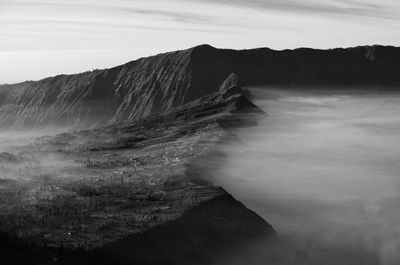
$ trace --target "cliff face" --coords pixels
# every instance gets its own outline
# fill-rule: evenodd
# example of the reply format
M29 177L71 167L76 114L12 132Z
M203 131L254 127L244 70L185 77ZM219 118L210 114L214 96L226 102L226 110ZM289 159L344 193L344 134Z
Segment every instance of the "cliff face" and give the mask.
M297 85L338 85L342 86L367 85L395 86L400 84L400 48L379 46L369 46L344 49L316 50L303 48L294 50L275 51L267 48L240 51L217 49L207 45L203 45L191 49L163 54L137 60L114 68L72 75L63 75L47 78L36 82L32 81L18 84L0 86L0 126L5 127L31 127L55 125L86 127L92 125L133 120L145 117L153 113L164 112L191 102L207 95L218 92L219 87L230 73L237 73L243 85L263 85L274 84Z
M216 49L210 46L203 45L194 50L192 55L191 66L193 74L191 91L201 91L201 87L210 88L215 87L223 81L228 74L234 72L239 76L243 85L267 85L271 84L296 85L347 86L362 85L376 85L387 86L400 85L400 48L385 46L367 46L344 49L318 50L305 48L290 50L277 51L266 48L238 51L234 50ZM192 98L186 98L187 101L199 95L191 93Z
M188 66L190 59L190 50L175 52L140 59L114 68L73 75L62 75L48 78L35 82L28 82L12 85L5 85L0 87L0 124L4 127L12 126L21 127L56 125L85 127L90 125L103 124L107 122L119 122L125 120L132 120L146 116L152 113L170 109L181 104L185 93L190 81L190 76Z

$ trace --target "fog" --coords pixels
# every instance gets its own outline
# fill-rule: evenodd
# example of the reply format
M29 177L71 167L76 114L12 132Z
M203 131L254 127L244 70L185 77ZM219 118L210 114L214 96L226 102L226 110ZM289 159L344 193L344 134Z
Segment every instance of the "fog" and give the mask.
M368 90L294 90L274 88L253 89L257 105L268 114L257 126L234 130L236 137L221 144L209 160L200 163L209 168L208 179L221 185L247 206L258 213L274 226L280 236L281 242L277 256L272 259L268 256L268 264L375 264L389 265L400 264L400 95L390 91ZM262 256L267 254L257 253Z
M252 89L256 104L267 113L256 125L235 129L219 144L211 155L194 162L200 170L199 175L224 188L249 208L257 212L277 230L280 240L269 246L255 242L247 248L223 257L215 264L271 264L338 265L349 264L396 265L400 263L400 93L376 90L335 90L329 89L299 90L275 88ZM34 169L38 176L48 172L61 177L62 172L73 165L73 161L52 154L37 156L20 165L3 165L0 169L0 177L13 177L27 179ZM41 132L11 133L5 132L0 134L0 152L16 151L10 145L22 146L32 142L34 138L45 133ZM84 141L78 137L76 141Z

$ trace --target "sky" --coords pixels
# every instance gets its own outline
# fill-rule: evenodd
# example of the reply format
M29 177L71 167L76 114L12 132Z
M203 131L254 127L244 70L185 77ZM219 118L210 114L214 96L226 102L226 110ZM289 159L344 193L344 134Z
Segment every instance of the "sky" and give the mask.
M116 66L138 58L169 51L183 49L205 43L222 48L246 49L258 47L269 47L275 49L282 49L302 47L328 48L378 44L400 46L400 0L207 0L0 0L0 84L34 80L62 73L73 73Z

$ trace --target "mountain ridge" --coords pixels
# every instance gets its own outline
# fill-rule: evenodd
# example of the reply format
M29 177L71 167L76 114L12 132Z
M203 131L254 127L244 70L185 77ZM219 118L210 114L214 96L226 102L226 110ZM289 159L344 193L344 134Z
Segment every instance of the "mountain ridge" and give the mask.
M66 126L83 128L119 122L137 120L158 112L166 112L218 91L219 87L231 73L237 73L243 86L254 85L299 85L344 86L365 85L398 86L400 82L400 49L392 46L360 46L349 48L339 48L324 50L305 48L277 51L267 48L263 48L244 50L218 49L208 45L200 45L189 49L165 53L143 58L112 68L69 75L60 75L39 80L0 86L0 127L23 127Z

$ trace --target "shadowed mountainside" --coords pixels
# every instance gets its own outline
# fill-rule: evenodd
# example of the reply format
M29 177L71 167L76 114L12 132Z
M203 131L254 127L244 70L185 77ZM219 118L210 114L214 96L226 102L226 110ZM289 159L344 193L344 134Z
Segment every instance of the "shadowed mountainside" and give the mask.
M154 113L168 111L218 91L220 85L230 73L237 73L243 85L263 85L274 84L297 85L335 85L344 86L367 85L395 86L400 84L400 48L385 46L367 46L344 49L318 50L304 48L293 50L276 51L266 48L240 51L214 48L208 45L202 45L187 50L172 52L140 59L113 68L71 75L61 75L37 81L30 81L17 84L0 86L0 126L5 127L40 127L52 125L72 126L81 128L107 123L116 123L129 120L137 120Z

